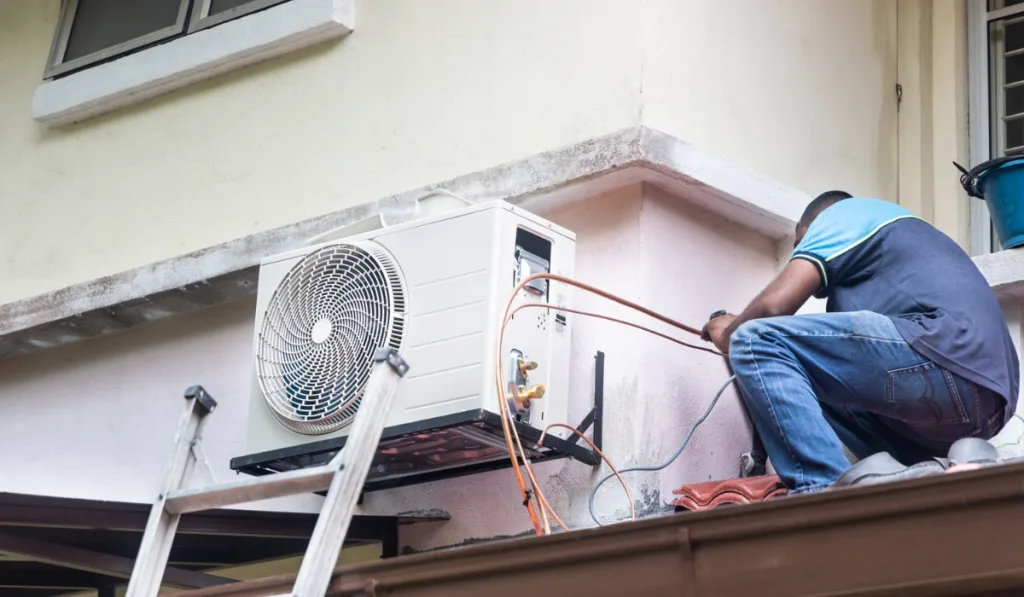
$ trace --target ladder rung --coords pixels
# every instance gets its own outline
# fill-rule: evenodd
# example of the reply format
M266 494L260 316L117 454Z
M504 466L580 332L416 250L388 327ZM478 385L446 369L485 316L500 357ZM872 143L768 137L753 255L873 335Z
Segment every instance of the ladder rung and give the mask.
M225 506L281 497L327 490L330 486L336 470L325 466L317 467L240 480L235 482L219 484L201 488L169 492L165 504L165 510L173 515L207 510Z

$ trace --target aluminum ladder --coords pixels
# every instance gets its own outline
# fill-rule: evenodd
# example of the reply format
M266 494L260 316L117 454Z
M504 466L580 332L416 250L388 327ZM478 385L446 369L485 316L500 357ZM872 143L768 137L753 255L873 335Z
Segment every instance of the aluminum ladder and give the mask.
M291 596L296 597L323 597L327 590L359 498L398 388L399 382L409 367L394 349L382 348L375 352L370 376L365 387L364 395L345 446L326 465L193 489L184 488L197 461L208 467L200 445L205 419L216 407L216 401L200 386L191 386L185 393L187 404L175 437L175 445L167 466L162 491L153 505L129 582L125 597L157 597L178 523L183 514L254 501L327 490L326 497L299 570Z

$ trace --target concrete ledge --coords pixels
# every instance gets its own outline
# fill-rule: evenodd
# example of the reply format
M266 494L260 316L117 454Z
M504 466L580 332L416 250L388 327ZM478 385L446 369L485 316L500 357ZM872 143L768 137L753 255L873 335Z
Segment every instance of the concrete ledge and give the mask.
M298 247L311 237L378 215L390 224L417 218L417 199L442 188L474 202L503 199L535 211L543 211L630 183L648 182L778 240L790 235L809 197L801 193L720 158L711 155L659 131L638 126L557 149L287 226L254 234L205 249L38 296L0 306L0 358L11 357L121 330L138 324L234 300L255 293L259 262L263 257Z
M38 121L54 126L76 122L183 87L225 72L345 35L353 30L354 0L294 0L289 2L125 56L40 85L33 96L33 117Z
M1024 249L1010 249L976 257L973 260L987 280L1000 300L1024 300Z

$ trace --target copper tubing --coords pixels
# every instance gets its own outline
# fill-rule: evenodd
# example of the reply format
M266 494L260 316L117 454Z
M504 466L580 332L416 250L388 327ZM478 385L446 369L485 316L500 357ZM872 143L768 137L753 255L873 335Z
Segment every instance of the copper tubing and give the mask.
M616 318L596 313L564 307L553 307L545 303L527 303L518 306L509 313L504 325L510 321L510 317L519 311L526 308L541 308L587 316L619 323L642 330L684 346L724 357L725 355L716 351L686 343L641 325ZM540 489L532 470L532 466L521 445L521 440L515 427L510 424L510 428L520 453L521 458L531 480L532 490L538 499L544 517L548 512L564 530L569 530L547 501L546 497ZM630 507L635 521L635 512L630 492L614 465L594 446L595 450L605 462L622 484L630 501ZM556 426L563 427L583 437L587 442L593 446L591 442L576 429L568 425L555 423L547 427ZM549 527L545 527L545 534L549 534ZM504 387L503 377L499 382ZM503 371L498 373L503 376Z
M495 380L503 431L512 466L518 482L524 502L528 509L537 534L550 534L550 526L547 516L549 511L564 529L566 527L554 512L540 488L513 422L511 413L505 400L502 349L505 328L512 313L528 306L537 307L541 304L531 304L521 305L510 313L511 305L524 286L537 279L547 279L561 282L584 290L631 308L672 326L692 334L700 336L699 330L622 298L584 283L555 274L535 274L524 279L515 287L505 303L495 349ZM546 308L576 313L622 323L654 334L688 347L724 356L715 351L685 343L645 327L607 316L565 308L561 309L550 305L541 305ZM540 506L542 525L538 525L534 509L517 461L515 448L518 448L520 458L530 480L531 488Z
M553 427L559 427L564 428L574 433L588 444L610 468L620 482L626 495L629 505L632 521L636 521L636 513L633 499L627 484L626 484L616 468L600 449L588 438L581 432L577 429L569 425L558 423L553 423L545 427L537 443L540 447L549 429Z

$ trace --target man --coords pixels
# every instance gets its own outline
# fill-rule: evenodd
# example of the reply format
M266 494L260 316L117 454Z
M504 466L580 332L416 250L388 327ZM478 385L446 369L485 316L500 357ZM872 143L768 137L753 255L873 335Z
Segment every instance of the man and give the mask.
M906 465L945 455L952 442L965 437L992 438L1016 411L1020 364L993 292L969 257L950 238L898 205L874 199L856 198L842 191L829 191L812 200L797 226L795 249L785 269L738 315L719 315L705 326L704 337L729 356L740 391L776 471L794 494L826 489L850 466L841 445L860 458L884 451ZM825 314L793 315L812 296L829 299Z

